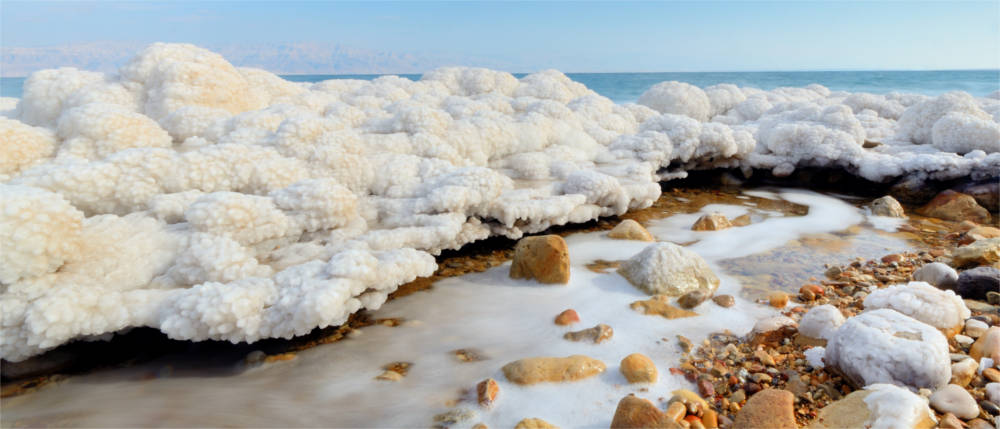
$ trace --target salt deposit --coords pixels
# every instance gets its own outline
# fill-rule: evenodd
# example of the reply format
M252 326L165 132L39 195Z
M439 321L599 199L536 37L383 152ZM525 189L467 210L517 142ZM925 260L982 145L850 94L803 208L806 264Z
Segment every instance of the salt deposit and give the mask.
M417 81L391 76L370 81L336 80L310 84L289 82L263 70L234 67L217 54L186 44L153 44L112 75L65 68L35 72L24 82L24 97L10 110L11 100L3 99L0 132L4 147L0 159L0 214L3 324L0 328L0 357L15 362L73 340L139 326L154 327L178 339L245 341L305 334L316 327L340 324L355 310L378 308L399 284L434 272L433 254L493 235L515 238L556 225L585 221L648 206L661 194L658 181L686 176L688 170L724 167L763 168L784 176L803 166L835 166L874 181L908 176L937 179L996 177L1000 162L996 139L995 101L953 92L937 97L832 93L820 85L764 91L721 84L704 89L672 81L654 86L635 104L617 105L553 69L518 78L508 73L483 69L447 68L431 71ZM879 139L883 145L864 150L865 139Z

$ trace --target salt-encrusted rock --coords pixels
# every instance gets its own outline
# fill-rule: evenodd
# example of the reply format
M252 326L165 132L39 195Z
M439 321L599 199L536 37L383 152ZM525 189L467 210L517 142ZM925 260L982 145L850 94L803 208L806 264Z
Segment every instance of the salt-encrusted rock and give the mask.
M781 341L794 335L797 331L797 324L793 319L783 316L773 316L757 321L748 336L751 345L756 346L762 344L779 345Z
M515 425L515 429L559 429L558 427L549 423L544 420L537 418L527 418L523 419Z
M968 319L965 323L965 327L964 331L969 337L974 338L978 338L984 334L988 330L990 326L986 323L980 320L974 319Z
M969 299L986 300L988 292L1000 292L1000 269L989 267L979 267L964 271L959 276L957 281L956 292L964 298Z
M697 291L692 291L685 294L678 299L677 302L680 307L684 309L691 309L699 305L703 302L707 300L709 296L705 291L699 290L695 290Z
M969 354L973 359L979 360L983 358L988 358L996 360L1000 360L1000 327L995 326L989 328L985 333L978 338L974 344L970 347Z
M943 291L923 282L911 282L906 285L897 285L874 291L865 298L864 305L867 310L887 308L892 309L953 335L960 332L964 321L971 316L971 312L965 305L961 298L952 291Z
M583 355L575 355L563 358L553 357L541 357L521 359L507 364L502 369L507 379L517 384L528 385L543 382L562 382L579 380L596 375L604 371L606 367L603 362Z
M802 318L799 323L798 328L800 334L813 338L829 340L840 326L844 323L845 319L839 309L829 304L814 307L807 312Z
M863 386L878 383L891 383L917 388L936 388L946 385L950 379L950 361L947 340L940 331L924 323L891 309L879 309L866 312L848 319L836 332L826 346L824 360L827 365L837 367L854 385Z
M933 413L928 406L927 399L897 386L886 384L874 384L863 390L857 390L839 400L829 404L820 410L816 418L806 429L832 429L855 428L886 429L906 428L921 429L930 429L935 427Z
M648 400L631 395L629 395L621 399L617 407L612 421L610 427L614 429L677 428L681 427L678 423L670 418L655 405Z
M562 237L555 235L546 235L521 238L515 247L515 252L509 274L511 278L520 279L535 279L541 283L560 284L568 283L570 274L569 268L570 264L567 245Z
M760 428L783 429L797 429L793 407L794 395L789 391L774 389L764 389L750 397L746 403L735 416L732 428L737 429L755 429Z
M697 220L692 227L692 230L699 231L713 231L731 228L732 224L727 217L720 213L709 213L711 214L706 214L697 219Z
M613 329L609 326L605 324L599 324L599 325L586 329L578 331L565 333L563 338L572 341L584 341L591 342L595 344L599 344L610 339L613 335Z
M979 407L976 401L966 389L961 386L953 384L948 384L934 392L930 397L930 403L933 408L943 413L951 413L960 418L968 420L979 416Z
M958 267L995 264L1000 261L1000 238L979 240L970 244L957 248L952 255L952 261L954 265Z
M917 213L925 216L938 218L947 220L958 221L968 220L979 223L985 223L989 221L990 215L988 211L977 203L973 197L964 194L949 190L945 190L937 195L932 200L922 207L917 209Z
M670 304L670 297L663 295L656 295L644 301L635 301L630 304L630 308L648 315L657 315L669 319L683 318L697 316L696 312L675 307Z
M963 387L967 386L975 376L979 365L974 359L967 358L953 364L951 369L952 377L950 381L951 384L956 384Z
M985 388L988 400L996 404L1000 404L1000 382L991 382L986 385Z
M554 324L562 326L569 325L580 321L579 315L575 310L571 309L567 309L555 317Z
M887 195L874 200L872 202L870 207L873 215L880 216L900 218L905 218L906 216L903 208L899 202L892 197Z
M644 241L650 242L655 240L651 233L644 227L636 221L631 219L627 219L622 221L617 225L608 233L608 237L614 239L618 239Z
M954 269L947 265L939 262L934 262L925 265L916 270L913 274L913 280L928 283L941 289L952 290L954 289L958 279L958 273Z
M625 378L631 383L655 383L658 378L658 371L653 361L643 354L634 353L625 357L620 364L620 371Z
M701 290L711 295L717 288L719 284L719 279L710 269L705 261L698 254L672 243L664 242L651 245L623 263L617 271L633 285L650 294L663 294L671 296L679 296L694 290Z
M488 378L477 384L477 400L480 405L487 408L491 408L495 402L499 392L499 386L495 379Z

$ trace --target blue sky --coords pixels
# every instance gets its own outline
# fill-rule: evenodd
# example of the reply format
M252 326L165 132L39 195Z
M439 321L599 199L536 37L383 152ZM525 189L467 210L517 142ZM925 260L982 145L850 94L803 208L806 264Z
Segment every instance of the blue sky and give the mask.
M491 58L520 72L553 67L567 72L606 71L741 71L745 70L1000 69L1000 1L972 2L572 2L226 2L222 1L126 2L23 2L4 0L0 4L3 47L34 47L86 42L136 42L173 41L200 44L260 44L280 42L332 42L353 48L420 55L446 55L450 58Z

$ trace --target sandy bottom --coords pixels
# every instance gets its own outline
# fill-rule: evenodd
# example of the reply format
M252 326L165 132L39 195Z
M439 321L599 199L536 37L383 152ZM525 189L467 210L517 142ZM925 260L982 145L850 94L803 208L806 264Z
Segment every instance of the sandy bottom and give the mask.
M608 239L603 231L567 235L572 266L570 285L554 286L507 278L509 262L482 272L438 280L432 289L393 300L371 314L374 318L403 320L396 326L375 325L356 332L345 340L304 350L288 360L199 371L197 357L169 357L135 367L107 370L72 378L40 390L3 400L2 426L219 426L434 427L436 415L451 412L456 422L441 425L459 428L482 422L491 427L512 427L524 417L538 417L561 427L608 427L618 400L631 392L654 401L669 399L671 390L694 387L681 376L669 374L681 355L675 337L680 334L699 344L709 333L728 329L739 336L748 332L758 318L778 313L775 309L752 302L757 292L785 288L823 272L823 263L838 263L915 247L894 233L894 221L866 216L862 210L838 198L797 190L747 191L721 204L703 205L698 212L641 220L659 240L684 244L707 260L723 282L716 293L736 295L735 306L726 309L708 301L694 309L700 316L673 320L638 314L627 305L648 297L612 270L597 273L586 267L595 261L624 261L649 244ZM607 372L578 382L520 387L507 381L499 369L510 361L533 356L567 356L580 353L606 362ZM637 352L649 356L658 366L660 379L656 384L629 385L618 370L620 359ZM709 232L691 232L690 227L702 213L719 211L731 218L748 213L754 222L749 226ZM614 338L599 345L563 340L564 332L592 327L602 322L614 328ZM500 382L499 400L491 410L479 407L474 399L476 384L489 376ZM407 376L398 382L375 380L385 365L395 362L411 363ZM555 326L553 317L569 307L580 313L581 322L569 327ZM467 361L455 356L459 348L480 359Z

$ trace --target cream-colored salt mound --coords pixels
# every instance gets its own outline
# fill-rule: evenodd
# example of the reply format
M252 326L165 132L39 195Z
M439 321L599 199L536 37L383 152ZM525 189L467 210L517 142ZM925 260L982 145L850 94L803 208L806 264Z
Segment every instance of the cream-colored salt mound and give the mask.
M911 282L905 285L896 285L874 291L865 298L864 305L866 310L889 308L952 334L959 332L965 320L972 315L961 298L952 291L944 291L924 282Z
M710 295L717 289L720 281L700 256L693 252L673 243L665 242L651 245L620 265L618 272L636 287L652 295L680 296L695 290L701 290Z

